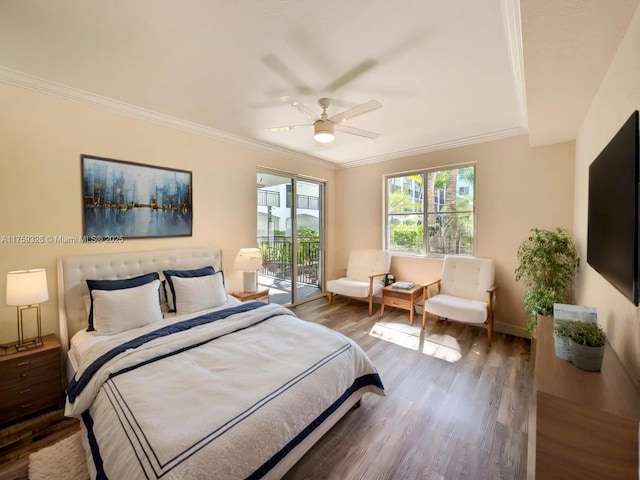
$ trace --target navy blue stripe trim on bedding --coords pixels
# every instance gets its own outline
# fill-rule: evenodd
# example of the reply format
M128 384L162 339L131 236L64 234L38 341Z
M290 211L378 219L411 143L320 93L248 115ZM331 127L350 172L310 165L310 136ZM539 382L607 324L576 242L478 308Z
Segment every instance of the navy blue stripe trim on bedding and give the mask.
M262 478L284 458L298 445L305 439L332 414L354 393L360 389L367 386L375 386L383 390L384 386L378 373L364 375L355 379L352 385L342 395L303 430L286 445L259 468L246 478L249 480L256 480Z
M82 413L82 419L88 434L88 441L91 449L93 462L96 469L96 480L108 480L103 467L103 462L95 436L93 429L93 420L88 410Z
M242 327L197 343L193 343L179 349L174 350L161 355L156 356L147 360L111 373L109 377L111 379L128 372L163 359L167 358L212 342L224 337L258 325L276 316L282 315L281 311L265 317L257 322L244 327Z
M152 446L143 429L136 419L134 413L130 410L124 397L119 391L115 382L108 382L115 401L120 409L115 412L121 411L132 432L130 435L125 428L125 433L131 442L131 435L135 436L136 441L140 446L148 462L157 478L161 478L192 456L203 449L207 445L255 413L266 404L270 402L329 362L352 348L351 343L347 343L336 350L330 353L274 390L234 417L229 419L218 428L199 439L179 453L162 463ZM155 464L151 461L148 451L152 454L156 462ZM137 436L139 431L141 436Z
M105 394L113 409L119 422L123 432L128 436L126 433L127 431L120 414L118 414L119 408L118 410L119 405L115 397L114 390L115 386L112 381L105 382L104 390ZM132 442L131 438L129 438L129 443L140 465L146 479L150 478L143 466L143 460ZM145 455L146 457L146 452L142 451ZM147 461L149 460L147 456Z
M221 310L216 311L191 319L171 324L159 329L140 336L127 342L117 346L107 352L97 359L86 369L77 381L75 377L71 379L67 391L69 402L73 403L77 397L84 389L88 384L93 376L101 367L105 363L127 350L134 349L149 342L165 336L189 330L189 329L217 321L238 313L250 311L265 305L263 302L254 301L242 303L236 306Z

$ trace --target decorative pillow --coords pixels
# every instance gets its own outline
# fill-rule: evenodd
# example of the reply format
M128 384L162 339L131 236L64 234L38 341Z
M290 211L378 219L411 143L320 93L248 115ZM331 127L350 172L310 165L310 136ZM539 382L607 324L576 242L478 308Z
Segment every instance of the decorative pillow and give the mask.
M164 270L163 273L170 290L166 291L170 313L176 311L175 303L176 297L173 282L173 278L189 278L212 275L216 272L212 266L208 266L197 269L189 270Z
M91 309L88 318L88 326L87 331L94 331L93 318L93 290L113 290L126 289L143 285L159 279L159 274L156 272L147 274L127 279L109 280L86 280L91 298ZM160 303L157 297L156 300Z
M228 300L224 286L222 272L217 272L216 274L196 277L174 277L173 282L175 297L176 312L178 315L190 313L218 306L223 304Z
M169 311L167 291L166 280L163 275L160 275L160 282L161 282L159 290L159 295L160 299L161 309L164 313Z
M158 299L159 280L155 280L149 283L136 287L114 290L104 290L94 289L92 293L93 299L93 310L94 326L96 330L96 335L110 335L146 325L159 320L163 318Z

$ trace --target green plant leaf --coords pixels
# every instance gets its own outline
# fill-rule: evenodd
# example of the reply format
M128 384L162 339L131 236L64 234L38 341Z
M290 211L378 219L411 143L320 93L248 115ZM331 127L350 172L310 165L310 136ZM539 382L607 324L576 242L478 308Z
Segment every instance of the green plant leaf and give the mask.
M553 315L553 303L566 303L570 302L576 270L579 266L580 260L574 243L566 230L559 228L552 230L546 230L534 228L530 232L529 236L520 246L517 253L517 257L519 264L515 272L516 281L524 283L526 289L524 301L525 310L531 319L529 323L535 325L536 314Z
M575 342L581 345L592 347L601 347L605 345L606 341L606 334L599 324L595 323L576 321L569 327L568 337Z

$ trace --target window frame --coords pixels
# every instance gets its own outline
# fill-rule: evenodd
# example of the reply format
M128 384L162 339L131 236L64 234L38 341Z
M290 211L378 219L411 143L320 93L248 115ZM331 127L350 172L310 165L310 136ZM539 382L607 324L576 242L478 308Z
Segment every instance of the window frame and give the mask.
M459 213L470 213L472 218L473 240L471 251L472 256L476 255L478 241L477 220L477 207L476 203L477 197L476 185L477 173L477 162L466 162L462 163L424 168L407 171L390 173L383 175L382 187L383 191L383 209L382 216L383 220L382 239L384 249L391 252L395 256L407 256L431 258L441 258L445 255L469 255L469 253L433 253L428 250L429 240L428 216L434 213L428 203L428 196L425 191L428 174L438 172L457 169L457 170L472 167L474 172L473 181L469 186L473 189L472 204L473 206L471 210L462 211ZM391 249L390 240L391 238L389 217L395 214L389 213L389 180L393 178L406 177L412 175L423 175L423 192L422 211L413 215L422 215L422 223L427 227L423 229L422 252L395 250ZM456 195L460 194L456 191Z

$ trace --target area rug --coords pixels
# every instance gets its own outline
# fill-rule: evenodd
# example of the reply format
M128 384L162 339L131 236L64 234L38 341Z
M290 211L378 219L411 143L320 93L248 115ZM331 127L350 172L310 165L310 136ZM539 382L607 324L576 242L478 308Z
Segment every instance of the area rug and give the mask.
M29 480L88 480L89 476L86 465L86 460L85 455L80 438L80 431L50 446L37 451L31 454L29 458Z

